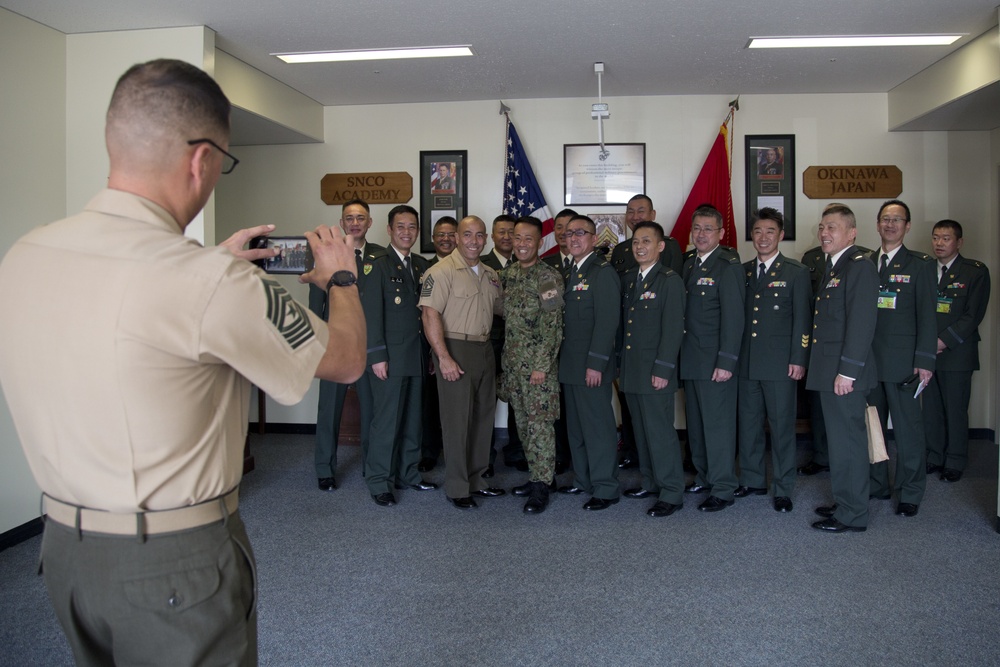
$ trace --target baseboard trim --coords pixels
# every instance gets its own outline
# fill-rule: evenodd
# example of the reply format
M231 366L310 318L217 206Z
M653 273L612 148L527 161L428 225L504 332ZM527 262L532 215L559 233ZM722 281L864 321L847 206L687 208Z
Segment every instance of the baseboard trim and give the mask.
M41 518L36 518L26 523L0 534L0 551L17 545L42 533L43 532L44 524Z

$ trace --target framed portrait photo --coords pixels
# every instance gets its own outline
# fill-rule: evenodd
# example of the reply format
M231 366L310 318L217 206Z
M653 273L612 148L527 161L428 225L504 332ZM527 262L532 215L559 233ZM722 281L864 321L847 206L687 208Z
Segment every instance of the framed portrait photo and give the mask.
M746 240L751 240L751 227L754 212L762 208L769 207L780 211L784 218L785 240L795 240L795 214L796 178L794 154L795 135L745 135L746 184Z
M420 253L433 253L432 231L434 223L440 218L449 216L459 220L466 216L467 188L467 151L449 150L445 151L420 151L420 196L421 232Z

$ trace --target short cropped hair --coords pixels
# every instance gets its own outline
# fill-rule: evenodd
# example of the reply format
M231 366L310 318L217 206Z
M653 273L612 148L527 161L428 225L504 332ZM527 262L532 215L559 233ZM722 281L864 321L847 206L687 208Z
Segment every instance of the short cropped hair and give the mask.
M642 221L637 224L633 230L633 239L635 234L635 233L644 228L651 229L659 241L663 241L665 238L665 233L661 225L653 221Z
M911 219L911 215L909 207L903 201L896 199L892 199L884 202L879 209L876 220L880 220L884 209L893 205L897 205L903 208L905 212L905 219L908 223Z
M516 224L528 224L534 227L538 230L539 234L544 234L544 229L543 222L539 218L532 216L524 216L516 219Z
M649 205L650 209L654 209L655 208L651 199L648 195L640 193L633 196L628 200L629 204L636 200L642 199L646 200Z
M419 227L419 214L413 207L405 204L400 204L391 209L388 214L388 225L392 225L396 216L400 214L408 213L414 216Z
M345 202L342 206L342 213L349 206L354 205L358 205L364 208L366 212L370 215L370 207L368 203L363 200L358 198L355 198Z
M715 219L718 227L723 227L723 217L721 213L717 208L710 204L705 203L698 206L692 214L692 220L698 217L710 217Z
M567 217L573 217L579 214L572 209L568 208L564 208L553 218L555 219Z
M951 229L957 239L963 238L963 229L960 223L951 219L944 219L934 224L932 231L936 231L939 229Z
M593 220L589 217L585 215L578 214L568 221L567 226L573 222L580 220L584 221L587 225L592 233L596 233L596 225Z
M500 222L506 222L515 223L517 222L517 218L511 215L506 214L502 214L494 218L492 225L495 227L496 224Z
M780 231L783 231L784 221L782 213L773 207L764 207L752 213L751 225L751 229L758 220L769 220L776 223Z
M856 217L853 211L845 204L835 203L824 208L823 212L823 216L834 214L840 215L847 219L849 228L856 228Z

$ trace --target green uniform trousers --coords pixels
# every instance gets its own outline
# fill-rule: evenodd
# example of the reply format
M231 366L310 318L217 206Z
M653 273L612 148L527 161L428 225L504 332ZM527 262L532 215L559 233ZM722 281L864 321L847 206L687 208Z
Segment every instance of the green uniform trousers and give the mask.
M833 517L847 526L858 527L867 527L870 486L867 434L865 423L866 392L855 390L843 396L838 396L832 391L819 391L826 424L833 499L837 506Z
M877 496L889 495L893 489L901 503L920 504L923 498L926 484L926 443L920 399L912 397L917 383L904 387L895 382L880 382L869 394L868 403L877 407L883 431L887 433L888 415L892 416L896 451L893 483L890 488L889 475L889 461L871 464L870 494Z
M576 486L598 498L610 500L620 497L620 488L618 480L616 424L611 400L612 382L606 382L597 387L588 387L583 385L563 384L567 407L567 432Z
M662 392L643 394L624 393L632 418L632 426L635 438L643 489L659 494L658 500L677 505L683 505L684 474L682 449L674 425L675 403L676 392Z
M391 364L390 373L386 380L380 380L369 368L366 373L373 400L373 418L369 433L368 445L364 466L365 481L371 494L392 493L395 483L410 485L421 483L422 479L417 469L421 454L421 397L422 377L391 376Z
M795 427L797 382L793 380L752 380L740 378L738 405L740 484L752 488L767 488L764 425L765 416L770 427L771 437L773 496L791 497L796 477L796 440Z
M968 410L971 397L971 384L973 371L942 371L938 370L923 394L924 421L927 463L964 472L968 462L968 447L969 425Z
M711 487L711 495L724 500L731 500L738 485L735 469L736 447L736 407L738 392L738 378L734 375L726 382L716 382L709 380L684 380L688 437L693 463L697 471L695 483Z

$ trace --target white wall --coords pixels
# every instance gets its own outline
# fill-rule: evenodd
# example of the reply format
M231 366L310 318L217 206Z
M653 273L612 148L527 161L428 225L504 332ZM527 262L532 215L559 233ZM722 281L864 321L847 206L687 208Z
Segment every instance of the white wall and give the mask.
M330 107L326 109L326 144L240 148L241 167L220 182L217 192L219 233L227 235L240 227L273 221L283 233L296 234L319 223L334 224L340 211L321 202L318 191L324 173L407 170L419 183L419 150L468 150L469 212L488 220L500 212L504 127L498 101ZM908 245L928 252L932 223L949 216L964 222L969 253L998 268L997 243L990 243L996 227L989 194L991 156L988 132L888 133L887 128L887 94L844 94L836 95L743 95L734 126L733 192L738 234L745 216L743 140L745 134L795 134L797 174L810 165L863 164L896 164L902 169L904 190L900 196L910 205L914 219ZM729 96L660 96L609 99L612 117L605 125L606 142L646 142L647 193L652 197L661 223L671 228L727 112ZM508 100L514 122L551 209L562 207L563 144L597 142L597 126L589 117L590 99ZM811 200L802 195L800 181L796 203L797 239L783 244L782 252L795 258L817 244L814 234L820 211L829 200ZM996 429L993 373L978 373L975 382L976 398L971 410L972 427ZM316 394L312 393L296 407L268 406L268 421L310 424L315 418ZM849 200L859 219L859 242L873 248L878 240L874 220L881 200ZM372 241L386 243L385 217L391 205L373 205ZM984 369L995 366L993 345L983 343ZM740 238L737 246L742 256L750 257L751 246ZM305 288L288 281L294 295L305 300ZM623 207L580 208L583 212L621 211Z
M66 65L64 35L0 8L0 119L0 153L4 158L0 163L0 255L5 254L17 238L36 226L62 217L66 207L65 69ZM5 401L0 401L0 534L39 516L39 491L30 473ZM5 313L5 326L16 320L16 313Z

